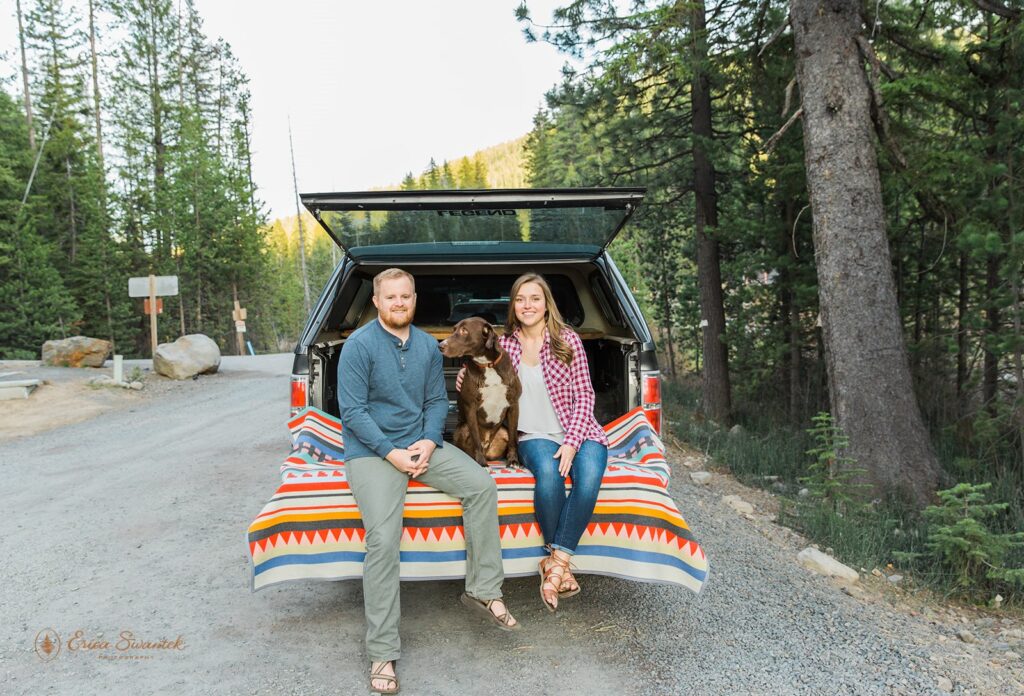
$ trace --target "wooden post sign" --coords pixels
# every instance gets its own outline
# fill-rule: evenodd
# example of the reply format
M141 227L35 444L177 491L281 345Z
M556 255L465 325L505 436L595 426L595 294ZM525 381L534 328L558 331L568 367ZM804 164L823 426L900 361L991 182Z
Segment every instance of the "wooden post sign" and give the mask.
M246 309L240 306L240 302L236 298L234 301L234 309L232 313L232 317L234 321L236 332L236 336L238 355L245 355L244 342L244 334L246 331L245 320L247 316Z
M155 352L157 345L157 315L162 309L162 302L158 305L156 296L172 296L178 294L178 276L158 276L150 275L146 277L137 277L129 278L128 287L130 297L144 297L148 299L146 310L156 307L158 311L146 311L150 316L151 354L155 356Z

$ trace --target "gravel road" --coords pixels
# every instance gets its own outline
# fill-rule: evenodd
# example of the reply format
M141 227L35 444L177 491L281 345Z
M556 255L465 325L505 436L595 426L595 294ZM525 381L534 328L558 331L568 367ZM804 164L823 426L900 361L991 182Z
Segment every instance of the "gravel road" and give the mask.
M0 443L0 462L6 510L0 522L3 593L0 603L0 670L3 694L367 694L360 584L353 582L295 584L250 594L244 531L277 485L279 464L289 445L286 428L288 355L225 359L220 374L176 384L149 374L143 394L91 420ZM458 582L403 584L403 650L398 668L403 694L943 694L940 678L949 678L954 694L1024 694L1021 668L1019 623L962 610L919 610L910 593L869 581L858 599L795 564L801 541L760 514L742 518L720 500L724 492L743 494L761 512L771 501L717 474L709 486L695 486L679 465L671 489L710 558L711 578L700 597L681 589L582 575L583 592L552 616L542 609L534 578L506 582L506 597L525 629L514 635L493 630L458 605ZM45 661L35 644L46 628L60 644ZM125 632L151 646L117 650ZM979 642L965 643L955 633L969 627Z

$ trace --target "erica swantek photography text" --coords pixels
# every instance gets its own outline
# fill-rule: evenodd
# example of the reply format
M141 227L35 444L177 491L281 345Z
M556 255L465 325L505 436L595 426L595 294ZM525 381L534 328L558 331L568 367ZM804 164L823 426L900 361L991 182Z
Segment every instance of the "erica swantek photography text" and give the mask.
M116 636L109 637L103 632L88 632L83 629L77 629L66 634L66 638L62 640L60 634L52 629L46 629L36 638L36 649L42 659L47 661L56 657L62 652L93 656L99 659L116 660L149 660L159 655L184 651L187 646L184 636L178 635L173 638L141 635L129 629L120 630Z

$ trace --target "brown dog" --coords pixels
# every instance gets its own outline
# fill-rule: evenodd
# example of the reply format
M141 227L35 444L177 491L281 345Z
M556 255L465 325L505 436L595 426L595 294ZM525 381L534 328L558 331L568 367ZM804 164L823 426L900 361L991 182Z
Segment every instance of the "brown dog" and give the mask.
M506 460L509 466L518 466L517 437L519 399L522 389L517 375L507 355L501 347L493 327L484 318L470 317L457 323L451 336L440 343L441 352L448 358L470 357L458 398L458 423L453 439L455 445L475 458L480 465L486 466L488 460L498 459L507 451Z

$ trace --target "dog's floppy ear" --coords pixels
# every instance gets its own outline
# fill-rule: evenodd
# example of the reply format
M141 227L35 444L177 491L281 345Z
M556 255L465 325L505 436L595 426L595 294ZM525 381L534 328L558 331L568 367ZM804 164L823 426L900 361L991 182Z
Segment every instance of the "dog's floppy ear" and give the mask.
M486 337L485 347L487 350L491 350L495 349L496 343L496 334L489 325L485 325L483 330Z

